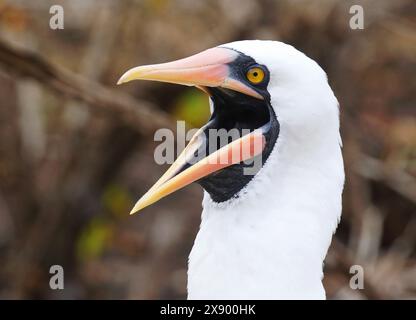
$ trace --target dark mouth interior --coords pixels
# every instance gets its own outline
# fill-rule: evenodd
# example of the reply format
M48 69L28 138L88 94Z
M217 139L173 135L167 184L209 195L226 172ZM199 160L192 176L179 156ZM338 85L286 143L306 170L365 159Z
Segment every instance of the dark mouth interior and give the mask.
M240 137L245 134L267 125L270 121L271 115L266 101L251 97L235 91L221 88L209 88L214 105L214 110L208 125L206 129L225 129L227 132L232 129L236 129L239 131ZM247 130L243 131L243 129L249 129ZM231 141L226 142L230 143Z
M215 146L211 145L216 142L209 140L200 147L205 149L205 154L209 154L238 138L261 127L262 133L266 140L266 145L261 155L258 155L254 158L260 158L263 164L267 159L274 147L279 131L279 123L267 97L263 100L248 96L238 92L217 87L215 88L206 88L210 95L214 105L214 109L211 118L204 128L205 138L209 138L209 129L224 129L227 139L218 138ZM222 202L237 196L240 190L250 182L254 175L244 174L244 168L251 167L251 164L242 162L228 167L211 174L197 181L210 195L212 200L216 202ZM227 133L233 129L237 129L239 134L235 136ZM195 156L199 155L197 150ZM248 129L243 132L242 129Z

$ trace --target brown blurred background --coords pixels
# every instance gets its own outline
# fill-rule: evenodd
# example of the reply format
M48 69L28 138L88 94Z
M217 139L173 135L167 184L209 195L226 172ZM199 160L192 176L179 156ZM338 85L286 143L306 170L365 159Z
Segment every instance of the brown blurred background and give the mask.
M208 118L207 98L193 88L145 82L116 87L115 83L122 73L133 66L177 59L226 42L243 39L268 39L286 41L316 60L325 70L341 106L346 180L342 220L326 261L324 282L329 299L416 298L416 2L412 0L343 1L329 0L312 1L232 0L197 1L191 0L43 0L0 0L0 298L104 298L137 299L186 297L186 278L187 258L200 222L202 190L195 184L159 202L139 215L129 217L128 213L134 203L166 169L153 161L153 133L159 128L173 126L175 119L184 119L192 127L198 127ZM65 272L65 290L49 289L49 267L55 264L63 265ZM365 289L351 291L349 269L352 264L362 265L365 271ZM365 30L351 30L349 9L355 3L364 7ZM57 3L64 7L64 30L51 30L49 7Z

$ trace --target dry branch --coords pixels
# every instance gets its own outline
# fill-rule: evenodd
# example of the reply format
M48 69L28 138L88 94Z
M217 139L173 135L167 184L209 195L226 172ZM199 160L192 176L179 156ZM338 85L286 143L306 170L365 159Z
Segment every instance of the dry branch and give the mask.
M375 181L382 182L403 197L416 204L416 180L413 176L398 168L390 168L377 159L363 154L360 154L359 160L353 168L356 172L367 179Z
M108 111L119 116L126 123L143 134L152 134L157 128L172 128L172 121L168 115L157 109L147 102L143 101L138 101L127 95L113 89L107 88L100 84L81 77L70 71L54 65L38 54L24 49L18 49L11 46L0 40L0 66L7 72L20 77L30 78L38 81L47 87L62 95L66 96L70 98L82 101L100 111Z

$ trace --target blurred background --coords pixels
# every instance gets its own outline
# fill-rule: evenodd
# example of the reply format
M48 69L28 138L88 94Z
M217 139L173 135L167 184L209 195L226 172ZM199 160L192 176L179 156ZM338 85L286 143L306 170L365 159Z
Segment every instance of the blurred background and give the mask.
M135 82L117 88L115 84L120 75L133 66L177 59L226 42L243 39L268 39L286 41L317 61L326 71L341 107L346 177L342 219L326 260L324 284L329 299L365 299L416 298L416 2L412 0L343 1L331 0L308 1L236 0L52 0L0 0L0 298L119 299L185 298L187 259L200 223L202 189L195 184L159 202L141 214L129 217L128 212L136 201L167 168L155 164L153 134L158 128L175 127L175 119L185 120L190 128L199 126L207 120L209 113L206 97L196 89L150 82ZM49 285L49 267L57 263L65 269L65 290L50 290ZM350 290L350 265L362 265L365 272L365 289ZM350 30L350 7L356 3L364 7L364 30ZM49 9L54 3L64 7L64 30L51 30Z

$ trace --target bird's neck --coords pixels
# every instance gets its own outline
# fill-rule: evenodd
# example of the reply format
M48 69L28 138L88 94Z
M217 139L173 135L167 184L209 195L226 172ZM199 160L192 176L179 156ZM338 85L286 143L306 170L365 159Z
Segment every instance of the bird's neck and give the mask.
M269 165L273 165L273 170L268 170L268 174L259 174L239 198L226 204L215 204L205 195L201 226L189 259L188 286L189 298L271 299L312 298L324 298L325 294L322 284L322 272L323 262L340 216L343 175L342 157L338 146L332 150L316 150L305 157L291 155L291 150L282 148L281 152L273 154Z

